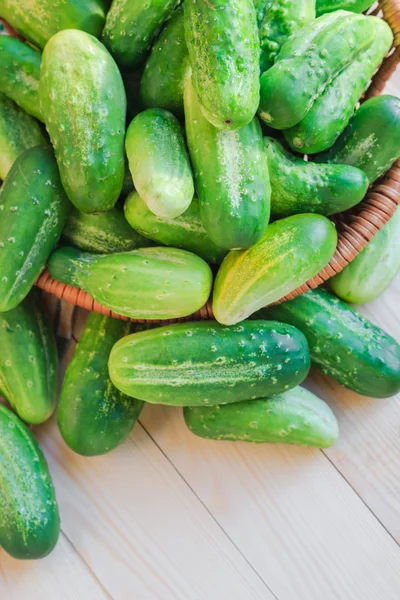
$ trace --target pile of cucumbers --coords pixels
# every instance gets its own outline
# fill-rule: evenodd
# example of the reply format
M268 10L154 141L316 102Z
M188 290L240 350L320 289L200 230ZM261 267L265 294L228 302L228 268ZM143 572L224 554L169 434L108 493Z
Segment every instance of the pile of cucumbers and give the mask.
M0 545L15 558L39 558L51 552L60 531L59 511L46 461L28 426L44 423L56 408L58 378L57 346L34 283L46 265L53 279L78 287L115 313L143 322L133 323L91 313L64 377L58 404L58 425L66 445L83 456L97 456L113 450L129 436L146 402L182 407L189 430L206 439L279 442L326 448L338 439L338 423L329 405L301 386L312 365L359 394L385 399L400 391L400 346L393 338L358 314L348 303L365 303L380 295L400 270L400 209L351 264L330 281L330 289L316 289L281 305L274 304L327 266L337 247L337 232L331 217L362 202L367 190L400 156L400 99L386 94L357 106L371 78L391 48L394 36L384 20L362 14L374 3L367 0L144 0L0 0L0 14L21 36L0 35L0 283L0 391L11 408L0 405ZM215 321L175 322L201 309L211 295Z

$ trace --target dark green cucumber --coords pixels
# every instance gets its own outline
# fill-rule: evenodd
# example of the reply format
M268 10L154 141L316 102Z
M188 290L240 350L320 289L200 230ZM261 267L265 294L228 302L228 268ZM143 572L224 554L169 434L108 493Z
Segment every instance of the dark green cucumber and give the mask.
M209 297L212 281L212 274L208 265L200 258L189 252L174 248L154 247L107 255L98 255L81 252L71 247L61 247L51 255L48 264L49 273L57 280L80 287L100 303L119 314L139 319L158 319L163 320L187 316L201 308Z
M49 255L60 237L70 205L62 187L57 166L51 147L37 146L22 153L14 163L0 191L0 311L5 312L17 306L29 292L45 264Z
M121 192L124 176L124 147L126 100L122 78L114 61L101 43L85 32L69 30L56 34L46 46L42 59L40 87L41 108L55 152L64 188L71 202L82 212L89 213L106 211L113 207Z
M213 321L205 322L181 323L133 334L120 340L112 349L109 361L110 377L116 387L126 394L153 403L187 406L211 406L215 404L235 402L278 394L304 381L309 369L309 357L306 339L297 329L279 323L248 321L234 327L225 327Z
M184 0L184 13L185 37L189 53L194 87L207 120L216 127L226 129L238 129L251 122L257 110L259 102L259 58L260 54L256 15L252 0L215 0L211 3L207 0Z
M308 340L312 363L324 373L331 376L344 386L362 395L380 398L394 396L400 389L400 346L392 337L360 315L343 302L323 289L317 289L308 292L290 301L277 306L272 306L257 313L256 318L278 319L291 324L301 330Z
M332 411L326 403L309 391L298 386L290 390L270 398L265 398L209 407L187 407L183 410L186 424L192 433L201 437L216 440L225 440L261 443L283 443L324 448L330 447L337 441L339 430L337 421ZM221 399L225 394L221 392Z
M121 338L129 334L131 327L130 323L106 317L92 312L89 316L70 363L67 368L61 391L58 412L58 423L62 437L68 446L80 455L93 456L104 454L112 450L122 443L132 430L143 407L143 402L126 396L114 387L109 377L107 364L112 347Z
M363 12L367 10L375 3L374 0L316 0L316 11L318 17L323 14L333 12L339 10L344 10L359 13Z
M195 177L196 188L199 199L201 219L208 234L215 244L224 248L248 248L260 239L268 224L270 213L270 188L267 162L263 146L262 133L259 123L256 118L243 128L231 131L216 129L204 116L190 79L187 80L184 97L187 140Z
M368 178L362 170L346 165L317 165L306 161L293 155L274 139L266 137L264 143L267 156L271 187L271 211L274 216L287 216L300 213L318 213L324 215L330 215L344 211L359 203L363 199L369 184Z
M60 527L60 519L54 489L45 458L32 434L19 418L5 407L0 404L0 545L8 554L18 559L39 559L49 554L57 543Z
M194 197L188 209L181 215L174 219L162 219L149 210L137 192L133 192L127 199L125 205L125 217L127 221L136 231L150 239L163 245L185 249L212 263L221 263L228 251L215 245L207 234L201 221L198 203L198 199Z

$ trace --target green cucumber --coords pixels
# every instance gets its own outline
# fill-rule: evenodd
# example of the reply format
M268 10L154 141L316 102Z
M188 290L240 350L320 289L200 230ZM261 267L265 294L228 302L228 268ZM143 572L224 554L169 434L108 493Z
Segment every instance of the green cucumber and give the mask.
M174 219L162 219L150 211L137 192L133 192L127 199L125 205L125 217L128 223L140 234L162 245L185 249L212 263L221 263L228 250L220 248L214 244L207 234L200 219L198 200L195 196L188 209L181 215Z
M250 247L262 236L268 224L270 212L270 188L267 161L264 151L261 128L256 118L240 130L229 131L217 129L205 118L190 80L188 78L184 97L187 139L194 172L197 192L199 198L201 219L206 230L212 241L220 247L229 249Z
M273 66L261 76L261 98L259 110L260 117L269 125L276 129L287 129L299 123L306 115L316 100L339 72L354 61L371 46L375 38L376 32L373 19L360 15L343 11L339 11L321 17L297 32L284 43Z
M318 17L323 14L333 12L339 10L344 10L359 13L363 12L369 9L375 2L374 0L316 0L316 11Z
M384 95L369 99L361 105L348 125L333 147L315 157L315 161L328 163L353 165L363 170L367 175L370 181L373 182L389 169L393 162L400 157L400 99L394 96Z
M113 207L121 192L124 176L124 146L126 99L122 78L114 61L100 42L85 32L69 30L56 34L46 46L42 59L40 86L41 108L55 152L64 189L72 203L82 212L89 213L105 211Z
M308 162L291 154L276 140L266 137L264 141L267 156L271 187L271 213L276 216L287 216L300 213L318 213L324 215L330 215L344 211L359 203L365 195L369 184L368 178L362 170L346 165L318 165Z
M116 387L126 394L153 403L186 406L211 406L215 404L236 402L280 393L302 382L307 375L309 368L309 357L307 344L303 334L294 328L279 323L248 321L238 326L227 328L213 321L204 322L180 323L133 334L120 340L112 349L109 361L110 377Z
M219 270L214 284L213 303L213 310L216 320L226 325L232 325L243 320L259 309L278 300L298 287L317 274L329 262L336 248L337 238L335 227L326 217L312 214L293 215L269 225L262 239L247 251L231 251L224 260Z
M379 297L387 288L395 277L400 271L400 207L398 207L394 215L384 227L380 230L360 253L337 275L330 279L330 286L336 295L347 302L361 304L369 302Z
M22 152L32 147L47 143L37 121L18 107L15 103L0 92L0 179L4 180L15 161Z
M226 129L240 129L251 122L257 110L259 102L259 58L260 54L256 15L252 0L215 0L211 3L207 0L184 0L184 15L185 35L192 71L193 84L206 119L216 127Z
M58 412L58 424L63 439L70 448L79 454L87 456L94 456L104 454L112 450L122 443L131 432L143 407L143 402L126 396L114 387L109 377L107 364L112 347L121 338L130 332L130 323L110 318L91 312L70 363L67 368L61 391Z
M29 292L38 276L45 265L48 257L60 237L70 205L62 187L56 162L51 147L38 146L27 150L16 159L0 191L0 311L5 312L17 306Z
M298 386L288 391L270 398L265 398L209 407L184 407L184 416L186 424L192 433L203 438L218 440L240 441L258 443L283 443L324 448L330 447L337 441L339 433L338 423L330 407L319 398L309 391ZM225 397L222 391L221 398Z
M272 306L257 313L256 318L278 319L283 322L289 323L301 330L308 340L312 363L324 373L331 376L344 386L362 395L378 398L394 396L400 389L400 346L392 337L360 315L342 301L322 289L314 289L290 301L276 306Z
M94 299L116 313L137 319L156 319L164 320L187 316L201 308L206 302L209 296L212 282L212 274L208 265L200 258L189 252L174 248L154 247L107 255L98 255L81 252L71 247L61 247L52 254L48 263L49 272L56 280L79 287L90 294Z
M192 171L181 127L175 116L163 109L157 108L150 108L138 114L131 123L127 131L125 144L134 186L151 211L158 216L164 218L174 218L182 214L190 206L194 193L194 187Z
M39 87L41 56L40 52L18 39L11 36L0 36L0 54L2 67L0 71L0 91L10 98L26 112L31 115L43 121L40 109L39 100Z

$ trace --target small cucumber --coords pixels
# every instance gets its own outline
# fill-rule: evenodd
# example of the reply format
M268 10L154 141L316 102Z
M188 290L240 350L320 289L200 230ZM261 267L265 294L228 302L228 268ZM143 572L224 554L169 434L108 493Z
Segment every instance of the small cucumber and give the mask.
M182 214L190 206L194 193L194 187L192 171L181 127L175 116L163 109L157 108L151 108L142 112L135 117L129 126L126 136L126 151L135 188L150 210L159 217L172 219Z
M184 0L184 16L185 34L192 70L193 84L204 114L209 122L216 127L226 129L239 129L250 123L255 115L259 102L259 61L260 51L256 15L252 0L215 0L211 3L207 0Z
M184 407L184 416L186 424L192 433L198 436L209 439L239 441L259 443L283 443L322 448L329 448L337 441L339 433L338 423L332 411L326 403L312 393L298 386L290 390L270 398L263 398L224 405L219 405L211 407ZM225 397L222 391L221 398Z
M227 250L220 248L214 244L207 234L201 222L198 203L198 199L194 197L188 209L181 215L174 219L162 219L150 211L137 192L133 192L127 199L125 205L125 217L128 223L137 231L144 236L162 245L185 249L212 263L220 263L227 254Z
M206 302L210 293L212 282L212 274L208 265L200 258L189 252L174 248L154 247L107 255L98 255L81 252L71 247L61 247L51 255L48 265L49 272L56 280L79 287L88 293L97 301L118 314L138 319L158 319L163 320L184 317L200 309Z
M375 2L375 0L316 0L316 7L317 17L323 14L333 12L339 10L344 10L359 13L363 12L369 9Z
M70 205L62 187L53 151L50 147L38 146L27 150L17 158L0 190L0 274L0 311L5 312L17 306L29 292L45 264L47 259L60 237Z
M256 318L278 319L283 322L289 323L301 330L308 340L312 363L324 373L331 376L344 386L362 395L378 398L394 396L400 389L400 345L388 334L368 321L339 299L322 289L314 289L288 302L267 308L257 313Z
M269 225L262 239L247 251L231 251L224 260L219 270L215 281L213 299L213 310L216 320L226 325L232 325L243 320L259 309L278 300L314 276L329 262L336 248L337 238L335 226L324 216L309 214L291 216L273 223Z
M309 368L309 357L306 339L297 329L278 323L255 321L247 321L236 327L225 327L213 321L204 322L180 323L133 334L120 340L112 349L109 361L110 377L116 387L126 394L153 403L186 406L211 406L215 404L235 402L278 394L302 382L307 375Z
M260 239L268 224L270 213L270 187L267 162L264 150L260 125L256 118L240 130L229 131L217 129L205 118L190 80L186 84L184 97L187 140L194 171L197 193L199 198L201 219L208 234L214 243L223 248L248 248Z
M53 485L44 456L32 434L19 418L5 407L0 404L0 545L8 554L18 559L39 559L50 553L57 543L60 527L60 519Z
M85 32L68 30L56 34L46 46L42 59L40 87L41 108L55 152L64 189L72 203L82 212L89 213L105 211L113 207L121 192L124 175L124 146L126 99L122 78L114 61L100 42Z
M300 213L318 213L324 215L330 215L344 211L359 203L365 195L369 184L367 176L362 170L346 165L318 165L308 162L291 154L276 140L266 137L264 141L267 156L272 193L271 198L271 213L276 216L287 216Z
M58 423L62 437L68 446L80 455L93 456L104 454L112 450L122 443L131 432L143 407L143 402L125 396L114 387L109 377L107 364L112 347L120 338L129 334L131 323L110 318L91 312L67 369L61 391L58 412Z

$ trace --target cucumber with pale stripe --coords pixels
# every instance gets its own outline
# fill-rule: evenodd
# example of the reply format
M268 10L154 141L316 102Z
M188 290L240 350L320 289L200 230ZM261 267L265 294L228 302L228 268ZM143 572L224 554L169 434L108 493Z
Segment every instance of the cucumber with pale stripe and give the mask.
M316 0L316 6L317 16L327 13L334 12L338 10L344 10L359 13L363 12L370 8L375 2L374 0Z

